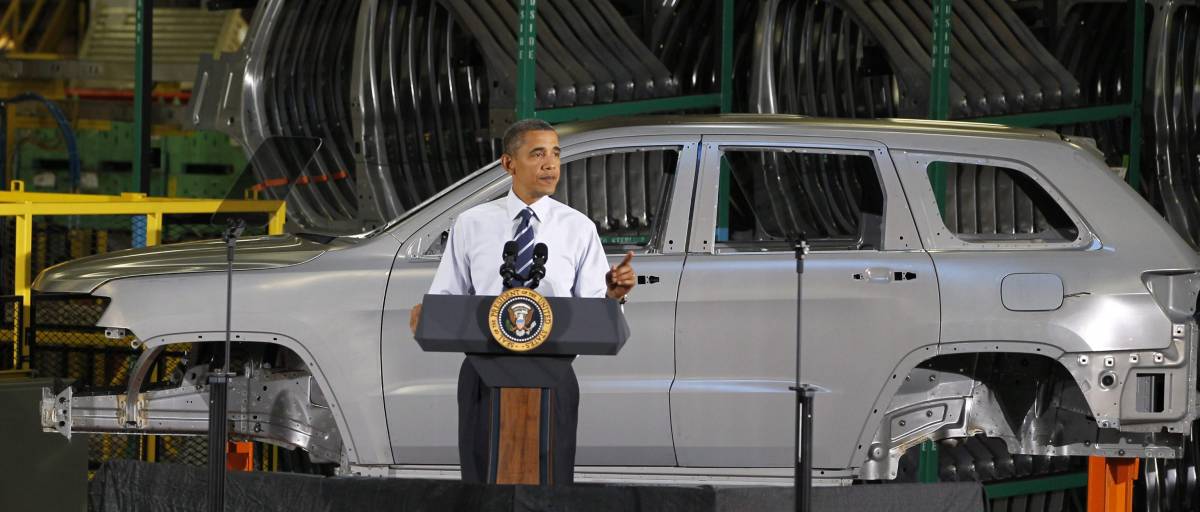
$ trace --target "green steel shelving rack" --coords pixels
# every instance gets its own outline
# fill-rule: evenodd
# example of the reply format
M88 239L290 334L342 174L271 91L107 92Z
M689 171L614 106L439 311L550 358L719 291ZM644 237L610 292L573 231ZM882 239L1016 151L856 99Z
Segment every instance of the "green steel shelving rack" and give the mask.
M1130 152L1127 156L1127 182L1137 190L1141 185L1141 159L1143 97L1145 73L1145 0L1128 0L1132 10L1132 56L1131 99L1129 103L970 119L972 121L989 122L1018 127L1037 127L1102 121L1126 118L1130 119ZM951 11L952 0L934 0L934 39L931 93L930 119L948 119L949 99ZM939 189L939 205L942 193Z
M710 108L717 108L723 113L731 111L732 104L733 22L733 0L722 0L721 7L722 33L721 56L721 80L719 93L693 95L616 103L537 110L535 93L537 0L520 0L519 13L516 100L516 119L536 118L555 123L595 119L603 117Z

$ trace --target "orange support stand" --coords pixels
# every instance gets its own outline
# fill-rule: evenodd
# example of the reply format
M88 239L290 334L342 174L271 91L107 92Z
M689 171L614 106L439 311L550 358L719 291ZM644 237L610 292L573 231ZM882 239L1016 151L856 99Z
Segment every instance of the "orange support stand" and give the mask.
M1138 478L1139 459L1133 458L1109 458L1093 456L1088 459L1088 489L1087 508L1088 512L1128 512L1132 511L1133 483Z
M227 443L226 460L226 466L229 471L253 471L253 442L247 441L231 441Z

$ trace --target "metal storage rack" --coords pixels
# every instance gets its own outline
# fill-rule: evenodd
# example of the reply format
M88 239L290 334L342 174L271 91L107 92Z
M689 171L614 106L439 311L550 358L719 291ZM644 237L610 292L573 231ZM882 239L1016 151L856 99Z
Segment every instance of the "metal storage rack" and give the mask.
M651 99L616 103L536 110L535 86L537 23L537 0L520 0L519 10L516 115L517 119L537 118L552 123L586 120L610 116L631 115L708 108L718 108L723 114L732 110L733 51L733 0L721 0L721 73L720 92L715 93Z

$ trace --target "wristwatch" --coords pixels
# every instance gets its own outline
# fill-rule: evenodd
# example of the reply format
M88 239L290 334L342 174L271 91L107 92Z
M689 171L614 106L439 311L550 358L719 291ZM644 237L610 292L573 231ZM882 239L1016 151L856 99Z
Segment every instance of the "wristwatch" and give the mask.
M623 296L618 301L620 305L624 305L627 303L628 299L628 294L627 294Z

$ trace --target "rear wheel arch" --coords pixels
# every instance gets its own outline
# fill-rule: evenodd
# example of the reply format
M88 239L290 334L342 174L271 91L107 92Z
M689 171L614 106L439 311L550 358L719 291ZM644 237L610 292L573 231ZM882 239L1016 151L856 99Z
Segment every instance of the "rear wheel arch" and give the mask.
M1074 414L1072 429L1086 423L1091 411L1075 380L1059 360L1062 351L1046 344L1017 342L974 342L921 348L909 354L898 364L873 405L870 418L863 428L853 461L863 479L888 479L895 478L898 458L908 449L928 439L980 435L1002 438L1013 453L1043 453L1042 449L1047 440L1022 438L1023 422L1030 413L1035 421L1047 421L1040 416L1050 407L1068 406ZM1078 439L1058 440L1069 443Z

